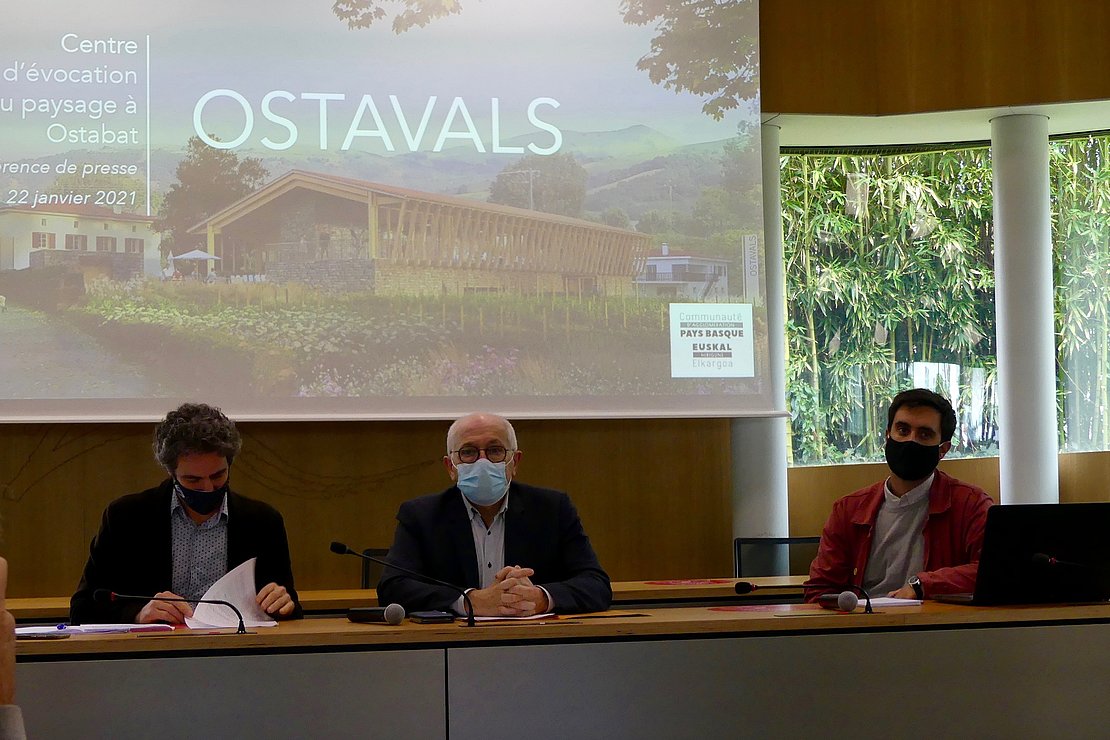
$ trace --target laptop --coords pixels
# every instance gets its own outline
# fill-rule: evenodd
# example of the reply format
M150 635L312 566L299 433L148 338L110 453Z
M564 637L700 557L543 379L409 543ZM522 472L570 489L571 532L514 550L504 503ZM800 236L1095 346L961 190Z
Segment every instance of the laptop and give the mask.
M1110 502L1090 503L996 505L988 509L983 545L974 594L939 594L935 601L975 605L995 605L1105 602L1110 600Z

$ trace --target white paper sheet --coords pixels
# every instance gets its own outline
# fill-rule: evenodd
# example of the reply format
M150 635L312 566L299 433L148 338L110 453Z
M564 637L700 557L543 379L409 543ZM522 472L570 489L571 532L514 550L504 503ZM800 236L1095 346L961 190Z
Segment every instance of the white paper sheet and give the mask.
M58 634L83 634L139 632L172 631L174 626L166 624L136 624L124 623L118 624L107 623L99 624L70 625L66 624L56 625L34 625L14 628L17 636L34 636Z
M885 607L918 606L922 605L922 600L916 599L908 599L888 597L872 597L870 600L873 608ZM860 597L857 611L862 610L865 606L866 600Z
M255 580L255 572L256 558L251 558L230 571L212 585L201 599L208 600L220 600L229 602L242 612L245 626L250 627L273 627L277 622L264 612L256 601ZM186 626L196 629L238 627L238 618L228 606L202 603L197 605L192 617L186 617Z
M556 616L551 612L543 613L526 616L474 616L475 623L482 622L511 621L525 621L536 620ZM465 616L458 616L456 620L465 622L468 618Z

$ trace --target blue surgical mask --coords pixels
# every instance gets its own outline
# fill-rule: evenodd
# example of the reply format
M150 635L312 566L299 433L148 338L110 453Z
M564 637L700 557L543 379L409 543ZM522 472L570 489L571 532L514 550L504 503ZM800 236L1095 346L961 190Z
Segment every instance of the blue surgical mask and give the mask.
M456 466L457 476L457 485L467 500L478 506L489 506L500 500L507 491L509 483L506 469L507 461L493 463L483 457L472 463L461 463Z
M201 515L209 514L219 507L225 495L229 489L229 482L225 482L222 486L212 491L203 491L187 488L174 477L174 488L180 498L189 508Z

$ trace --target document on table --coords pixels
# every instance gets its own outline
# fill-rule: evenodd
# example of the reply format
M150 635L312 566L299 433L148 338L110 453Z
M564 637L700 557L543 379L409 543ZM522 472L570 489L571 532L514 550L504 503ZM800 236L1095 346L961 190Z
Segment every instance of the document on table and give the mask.
M66 624L52 625L34 625L15 628L16 637L74 634L117 633L138 632L172 631L174 626L166 624L138 624L124 623L118 624L107 623L99 624L70 625Z
M536 620L555 616L553 612L544 613L525 616L474 616L475 623L482 622L513 621L523 621ZM456 620L463 621L467 620L467 616L458 616Z
M913 599L886 597L873 597L869 600L874 608L885 607L916 606L920 606L923 602L919 599ZM860 598L857 609L862 609L867 601Z
M256 600L255 581L256 558L251 558L230 571L212 585L203 596L202 600L220 600L229 602L242 612L244 623L246 627L270 627L276 625L276 621L266 614ZM233 610L224 605L199 603L196 607L193 616L185 619L187 627L204 629L228 627L237 627L239 622Z

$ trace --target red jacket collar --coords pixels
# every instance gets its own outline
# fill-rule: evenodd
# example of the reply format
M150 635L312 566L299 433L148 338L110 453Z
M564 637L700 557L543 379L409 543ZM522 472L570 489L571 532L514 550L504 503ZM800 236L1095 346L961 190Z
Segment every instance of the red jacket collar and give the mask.
M852 515L852 524L867 526L873 526L876 520L885 496L885 479L866 490L865 499ZM929 493L929 515L932 516L947 511L951 506L952 502L951 483L953 479L937 468Z

